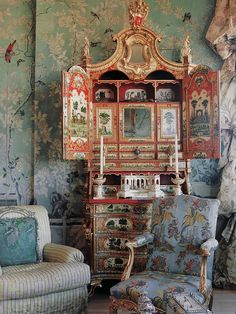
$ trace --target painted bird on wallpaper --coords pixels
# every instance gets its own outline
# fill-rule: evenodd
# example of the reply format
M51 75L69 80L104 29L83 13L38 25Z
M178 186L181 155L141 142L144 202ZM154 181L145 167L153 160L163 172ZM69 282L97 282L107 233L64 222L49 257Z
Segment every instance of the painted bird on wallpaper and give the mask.
M190 12L186 12L184 15L183 20L183 22L190 22L191 20L191 13Z
M15 54L13 50L14 46L16 42L16 40L13 41L13 42L9 44L6 50L5 55L5 61L9 63L10 63L13 56Z
M92 22L97 18L99 21L100 19L100 18L98 14L92 11L90 11L90 14L94 17L92 21L90 22Z
M17 60L17 66L19 66L21 62L25 62L25 60L24 60L20 58L20 59Z

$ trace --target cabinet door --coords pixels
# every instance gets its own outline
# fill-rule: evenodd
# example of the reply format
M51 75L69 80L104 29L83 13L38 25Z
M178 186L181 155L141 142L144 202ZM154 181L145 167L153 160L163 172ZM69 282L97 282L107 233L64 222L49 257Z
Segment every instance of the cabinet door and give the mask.
M90 131L91 127L90 122L90 96L89 79L88 75L84 70L84 69L78 66L72 66L69 70L62 73L62 89L63 111L63 159L88 159L90 148Z
M207 66L197 66L184 81L183 88L184 88L183 103L183 145L184 157L189 159L196 158L220 158L220 131L219 108L219 76L218 72L212 72Z

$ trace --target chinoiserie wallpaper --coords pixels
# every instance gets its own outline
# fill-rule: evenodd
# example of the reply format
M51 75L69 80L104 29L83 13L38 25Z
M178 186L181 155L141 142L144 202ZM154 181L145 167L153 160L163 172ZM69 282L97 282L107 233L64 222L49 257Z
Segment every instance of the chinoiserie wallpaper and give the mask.
M80 202L85 190L85 175L83 171L83 163L79 161L74 162L62 161L62 154L61 127L62 107L60 99L61 71L80 63L80 52L85 36L89 39L93 62L102 61L111 55L116 45L112 40L112 35L129 26L128 19L128 0L10 0L1 0L0 5L0 66L1 70L0 89L0 204L22 204L37 203L46 206L51 217L56 218L62 217L66 211L69 217L83 217L83 207ZM221 69L221 60L206 43L205 36L207 29L214 14L215 0L201 0L197 1L181 0L147 0L150 10L147 25L164 38L160 46L162 54L175 61L180 59L180 50L186 35L190 36L194 64L207 64L213 69ZM192 164L191 178L193 193L202 196L217 196L219 182L219 174L217 170L217 162L212 160L194 160Z

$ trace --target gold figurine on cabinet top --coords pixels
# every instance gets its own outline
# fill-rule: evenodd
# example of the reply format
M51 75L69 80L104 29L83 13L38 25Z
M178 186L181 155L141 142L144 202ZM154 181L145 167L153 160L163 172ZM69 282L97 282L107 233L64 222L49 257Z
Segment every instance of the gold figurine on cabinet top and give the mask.
M141 0L135 0L134 2L130 4L129 9L129 18L130 24L133 29L137 29L142 28L147 17L149 9L148 5L143 1Z
M187 35L184 42L183 48L181 50L181 60L184 64L185 60L186 58L189 64L190 63L192 62L191 48L190 45L190 39L189 35Z

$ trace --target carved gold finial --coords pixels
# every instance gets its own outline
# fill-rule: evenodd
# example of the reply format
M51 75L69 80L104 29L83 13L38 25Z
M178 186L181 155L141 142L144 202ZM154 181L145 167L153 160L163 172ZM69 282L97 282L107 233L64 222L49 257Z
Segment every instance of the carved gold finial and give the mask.
M189 35L187 35L185 40L184 43L183 48L181 50L181 61L184 63L187 58L188 63L191 63L192 61L191 49L190 44L190 39Z
M89 41L87 37L85 37L84 42L84 56L88 58L90 56L90 52L89 49L90 45Z
M135 0L134 2L129 5L129 20L132 28L134 29L138 29L143 26L148 14L149 8L147 4L142 0Z
M90 45L90 43L87 37L85 37L84 40L84 44L82 52L82 58L84 63L86 64L91 62L90 49L89 51Z

